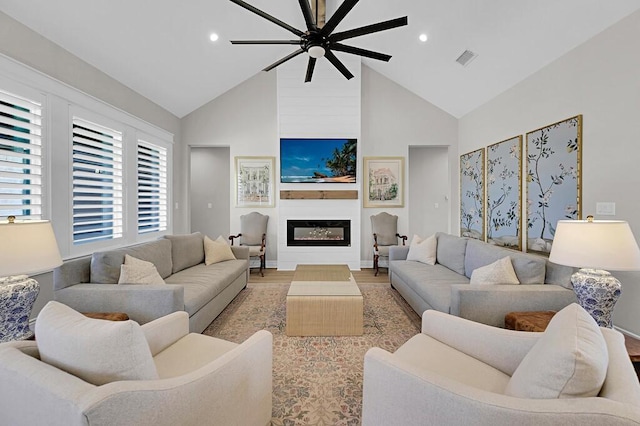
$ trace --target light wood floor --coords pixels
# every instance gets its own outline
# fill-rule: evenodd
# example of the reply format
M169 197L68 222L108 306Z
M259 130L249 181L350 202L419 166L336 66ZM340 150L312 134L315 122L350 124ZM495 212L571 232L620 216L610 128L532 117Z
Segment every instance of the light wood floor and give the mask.
M291 282L295 271L279 271L276 269L264 269L264 277L261 277L257 269L252 269L250 276L249 283L274 283ZM367 268L360 271L352 271L352 274L357 283L389 283L389 278L386 269L381 270L376 278L375 273L373 269Z

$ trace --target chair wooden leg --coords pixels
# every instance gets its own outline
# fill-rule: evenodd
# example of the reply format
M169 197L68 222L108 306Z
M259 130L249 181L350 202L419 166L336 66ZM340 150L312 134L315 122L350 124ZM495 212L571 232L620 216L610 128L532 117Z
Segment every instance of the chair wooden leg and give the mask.
M260 257L260 266L259 271L262 277L264 277L264 273L263 270L266 266L265 265L265 256L263 253Z
M377 255L374 255L374 265L375 275L373 276L378 276L379 270L378 259L379 261L379 255L375 254Z

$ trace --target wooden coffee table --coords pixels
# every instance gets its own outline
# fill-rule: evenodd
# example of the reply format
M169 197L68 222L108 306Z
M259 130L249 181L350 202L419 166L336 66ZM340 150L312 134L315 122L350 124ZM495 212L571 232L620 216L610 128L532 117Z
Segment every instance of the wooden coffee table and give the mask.
M298 265L295 272L286 300L286 335L291 336L340 336L363 335L363 297L347 265Z

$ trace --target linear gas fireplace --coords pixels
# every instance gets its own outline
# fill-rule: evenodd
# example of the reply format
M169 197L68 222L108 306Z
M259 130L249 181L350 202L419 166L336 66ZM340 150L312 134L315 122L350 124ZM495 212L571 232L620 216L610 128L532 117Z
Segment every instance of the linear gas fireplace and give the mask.
M287 246L351 246L351 220L287 220Z

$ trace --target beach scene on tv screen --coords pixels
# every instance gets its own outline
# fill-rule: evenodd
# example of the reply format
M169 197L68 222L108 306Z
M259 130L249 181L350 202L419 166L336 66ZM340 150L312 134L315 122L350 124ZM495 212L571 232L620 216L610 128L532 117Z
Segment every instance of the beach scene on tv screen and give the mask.
M281 139L280 145L281 183L356 183L357 147L357 139Z

